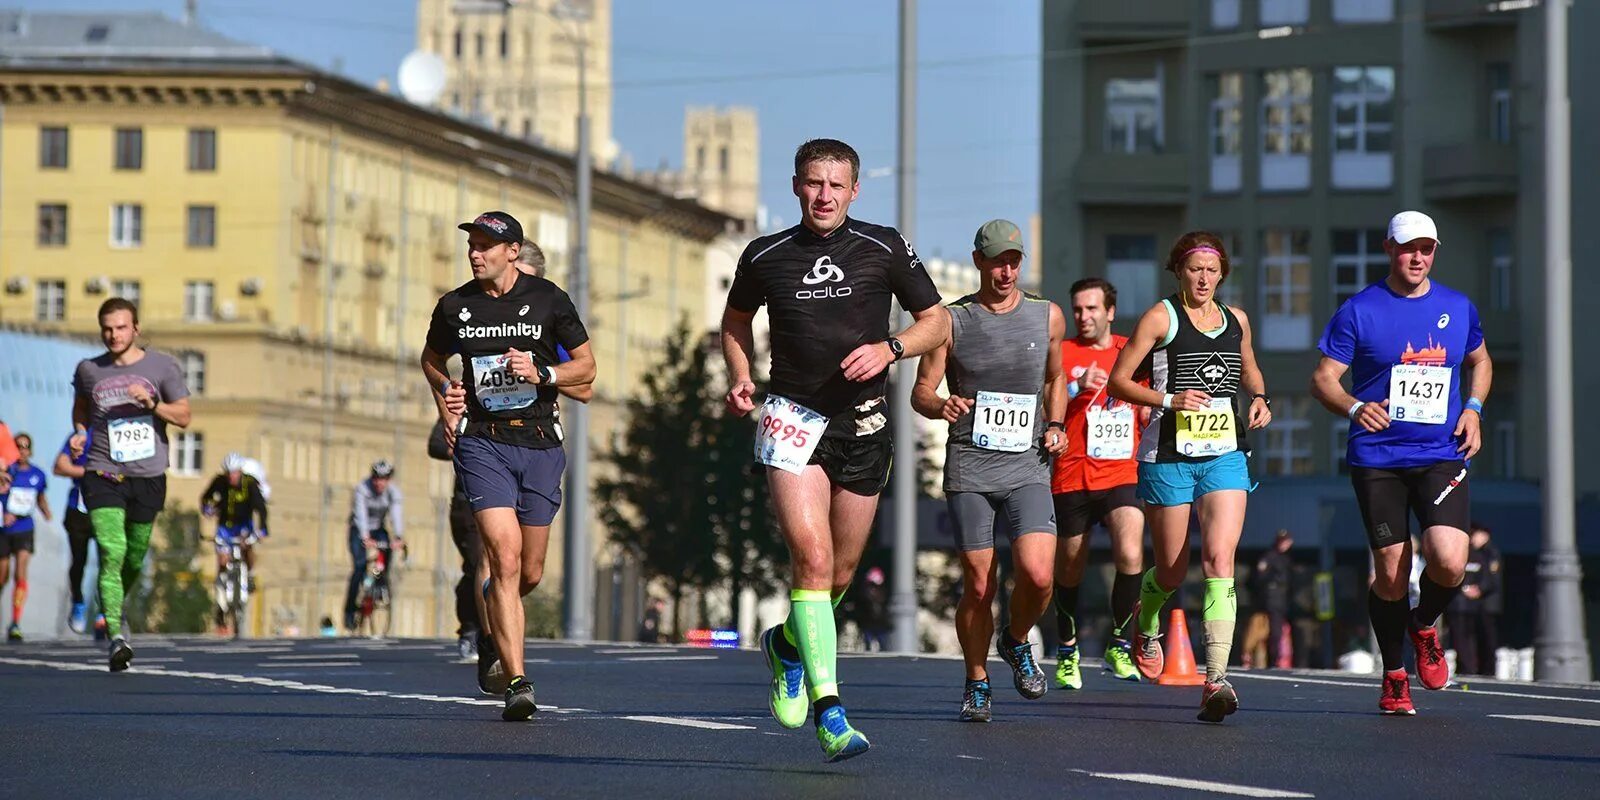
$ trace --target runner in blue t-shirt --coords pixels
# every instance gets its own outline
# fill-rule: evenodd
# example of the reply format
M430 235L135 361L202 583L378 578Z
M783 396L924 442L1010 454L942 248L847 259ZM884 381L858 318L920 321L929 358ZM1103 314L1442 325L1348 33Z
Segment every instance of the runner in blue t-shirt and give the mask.
M28 592L28 565L34 548L35 514L40 514L47 522L53 518L45 495L46 479L44 472L31 463L32 437L24 433L14 437L19 458L5 470L11 480L6 491L0 494L0 509L3 513L3 525L0 529L0 590L5 586L13 556L16 562L11 621L7 629L7 640L22 641L20 621Z
M88 632L87 607L82 587L82 582L88 559L89 545L93 538L93 527L84 504L80 483L84 474L91 442L88 438L75 452L70 435L57 455L53 468L54 475L71 479L71 485L63 518L63 526L67 533L71 558L69 569L69 579L72 601L68 625L76 634Z
M1470 515L1468 465L1481 446L1481 412L1492 381L1492 366L1475 306L1465 295L1429 279L1439 242L1434 220L1417 211L1403 211L1391 219L1384 247L1390 261L1389 277L1352 297L1334 314L1318 344L1323 356L1312 380L1312 393L1325 407L1352 420L1347 455L1354 488L1374 554L1375 578L1368 600L1372 628L1379 642L1385 673L1379 709L1386 714L1415 714L1402 657L1407 631L1416 649L1418 679L1426 689L1441 689L1450 681L1435 622L1460 589L1469 550ZM1421 526L1421 553L1426 562L1416 609L1409 608L1408 589L1413 557L1408 518L1414 514ZM1461 369L1471 370L1470 391L1462 402ZM1340 379L1349 369L1355 393L1345 392Z

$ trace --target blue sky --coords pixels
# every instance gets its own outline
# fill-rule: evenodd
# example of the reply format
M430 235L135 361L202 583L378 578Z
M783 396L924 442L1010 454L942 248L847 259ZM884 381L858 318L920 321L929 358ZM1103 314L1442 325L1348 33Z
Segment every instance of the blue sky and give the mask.
M793 149L806 138L828 136L849 141L862 155L864 171L892 167L895 160L895 71L898 3L893 0L816 0L806 5L762 0L613 0L614 137L640 168L682 161L682 109L687 105L750 105L760 113L763 203L788 225L798 220L797 205L789 189ZM976 4L962 0L925 0L919 4L918 215L914 242L924 254L966 259L974 229L989 217L1008 217L1023 225L1038 206L1039 0ZM411 0L231 0L198 0L202 23L233 38L266 45L285 54L329 69L338 60L344 73L369 83L394 74L400 60L414 45L415 8ZM7 5L38 10L156 10L178 18L183 0L11 0ZM895 223L894 177L864 177L854 216L884 224Z

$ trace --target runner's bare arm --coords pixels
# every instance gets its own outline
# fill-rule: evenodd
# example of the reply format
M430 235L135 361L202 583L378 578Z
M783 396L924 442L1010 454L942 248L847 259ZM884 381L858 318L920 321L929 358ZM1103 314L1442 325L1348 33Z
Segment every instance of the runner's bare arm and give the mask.
M170 425L186 429L192 421L192 414L188 397L184 397L170 402L157 402L151 409L152 413Z
M560 394L571 399L584 403L588 403L592 398L594 393L593 382L577 385L557 385L557 389Z
M1349 416L1351 410L1359 400L1344 389L1341 380L1348 369L1348 365L1324 355L1312 375L1310 390L1312 396L1329 411L1340 416ZM1386 409L1389 402L1386 398L1383 402L1365 402L1353 419L1367 431L1374 432L1388 428L1389 420Z
M84 467L73 463L72 458L66 453L60 453L56 458L53 469L53 473L58 476L76 480L82 478L85 472Z
M721 329L721 340L722 350L729 377L730 389L724 401L731 412L741 416L754 410L754 385L751 378L751 364L754 352L753 320L755 311L744 312L729 306L725 307Z
M1486 399L1491 387L1493 366L1485 343L1463 358L1463 366L1471 370L1471 393L1467 396L1482 401ZM1465 458L1470 459L1476 455L1481 448L1481 414L1473 408L1463 408L1454 435L1461 441L1458 450Z
M1163 304L1158 303L1142 315L1133 334L1119 353L1113 367L1106 387L1111 396L1119 400L1142 406L1159 407L1163 405L1164 394L1137 383L1133 378L1133 373L1165 335L1168 327L1167 313Z
M949 339L950 331L949 314L944 307L936 303L921 311L912 312L914 323L893 338L899 339L903 347L903 358L911 358L925 354ZM860 382L875 379L894 359L893 352L885 341L861 345L851 352L840 364L847 380Z
M586 342L569 350L570 360L549 368L555 379L551 385L556 387L567 386L580 386L593 383L597 372L596 363L590 342Z
M1267 390L1263 375L1256 360L1253 348L1253 332L1247 315L1241 309L1229 307L1239 322L1242 334L1241 349L1242 373L1240 386L1252 396L1249 406L1248 425L1250 429L1261 429L1270 423L1272 415L1267 401L1254 395L1265 394Z
M939 385L944 382L946 369L946 360L949 350L948 338L945 344L924 354L918 364L917 374L911 397L911 404L914 410L926 418L935 420L943 418L942 413L946 400L939 395Z
M1049 311L1049 325L1050 341L1047 356L1046 387L1045 394L1047 415L1047 421L1065 422L1067 407L1070 399L1067 391L1068 381L1066 373L1062 368L1061 350L1067 329L1064 313L1057 304L1051 303Z
M442 386L452 381L448 373L447 358L425 346L420 357L420 365L430 388L430 393L435 402L439 418L446 422L446 436L454 435L450 425L451 420L445 404Z

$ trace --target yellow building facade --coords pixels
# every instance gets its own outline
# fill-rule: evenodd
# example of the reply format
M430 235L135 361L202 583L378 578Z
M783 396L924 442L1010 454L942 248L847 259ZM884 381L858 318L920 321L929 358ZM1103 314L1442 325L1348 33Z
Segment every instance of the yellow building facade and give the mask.
M393 631L398 635L442 635L455 629L452 588L461 566L443 523L453 478L448 463L428 460L424 444L435 414L416 362L437 296L469 279L460 222L491 208L512 212L549 255L551 278L572 292L567 221L573 174L570 158L288 62L265 58L251 64L141 61L137 68L107 58L80 65L51 61L0 69L0 320L92 337L98 303L117 294L137 294L145 344L181 356L195 392L192 428L174 440L169 504L192 506L228 451L258 457L272 486L271 537L261 548L252 635L309 633L324 614L338 620L350 564L346 535L350 492L378 457L396 462L411 559L398 584ZM620 423L622 403L680 315L699 321L706 283L706 250L731 219L602 172L594 179L589 328L599 366L590 437L603 446ZM563 564L558 517L543 591L558 597ZM611 549L596 526L596 553Z

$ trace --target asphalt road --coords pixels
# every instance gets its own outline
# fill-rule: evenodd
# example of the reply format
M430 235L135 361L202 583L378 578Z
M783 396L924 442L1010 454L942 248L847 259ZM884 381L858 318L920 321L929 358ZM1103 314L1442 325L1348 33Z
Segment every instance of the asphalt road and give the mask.
M842 661L843 695L853 723L873 741L871 753L841 764L825 764L810 728L784 731L766 715L764 670L759 652L534 641L527 644L541 712L528 724L499 721L499 700L476 694L472 667L457 662L453 642L329 640L230 642L213 639L139 636L134 669L109 675L103 649L80 641L0 645L0 797L376 797L796 797L1093 797L1226 795L1260 797L1600 797L1600 688L1474 682L1436 693L1413 688L1419 716L1393 719L1376 714L1377 680L1330 673L1235 672L1242 710L1219 727L1194 720L1199 689L1118 683L1090 671L1085 690L1026 702L1011 690L1005 666L995 662L995 722L985 725L957 723L962 668L950 659L845 655Z

